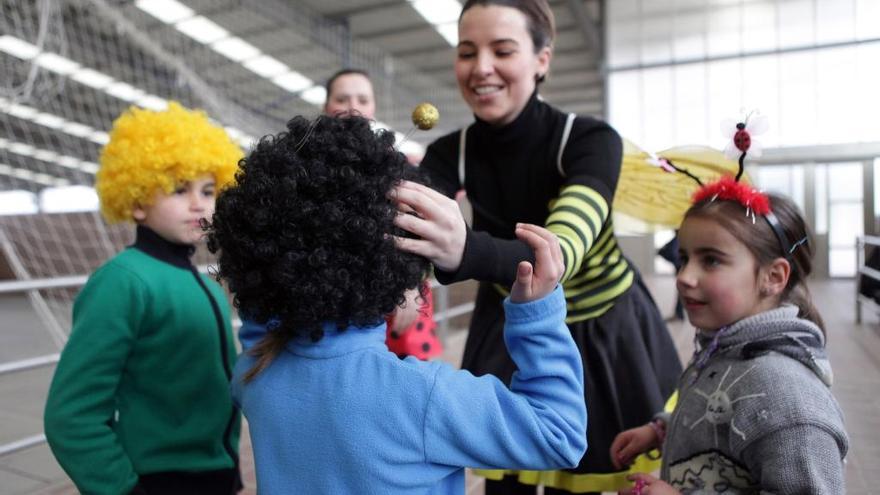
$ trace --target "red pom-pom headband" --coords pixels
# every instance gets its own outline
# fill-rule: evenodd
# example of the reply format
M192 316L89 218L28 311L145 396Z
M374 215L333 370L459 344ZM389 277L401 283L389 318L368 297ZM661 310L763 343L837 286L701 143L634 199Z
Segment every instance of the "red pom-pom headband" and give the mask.
M732 177L726 176L716 181L701 187L693 196L694 205L703 201L728 200L737 202L746 208L746 214L751 216L754 223L756 214L760 215L767 221L778 241L784 256L794 268L792 257L794 250L799 246L807 242L807 236L800 240L791 246L777 217L772 213L769 198L763 193L746 184L739 182Z
M725 176L715 182L710 183L700 188L693 196L693 202L698 203L707 199L712 200L718 199L723 200L730 200L738 202L746 208L747 212L751 211L760 215L765 215L770 213L770 202L766 195L746 184L736 181L733 177Z
M661 162L673 171L687 175L699 184L700 188L695 192L692 199L694 204L704 201L727 200L738 202L746 209L746 214L751 216L754 223L756 214L760 215L768 222L778 241L785 257L793 268L792 257L794 250L808 241L806 236L793 244L788 241L783 228L777 217L772 213L769 199L767 195L746 184L739 182L744 170L744 160L750 147L751 139L745 123L738 123L733 138L736 148L741 153L738 160L739 168L736 177L725 176L714 182L705 185L694 175L687 170L677 166L667 159L660 158ZM762 126L766 128L766 122L761 122Z

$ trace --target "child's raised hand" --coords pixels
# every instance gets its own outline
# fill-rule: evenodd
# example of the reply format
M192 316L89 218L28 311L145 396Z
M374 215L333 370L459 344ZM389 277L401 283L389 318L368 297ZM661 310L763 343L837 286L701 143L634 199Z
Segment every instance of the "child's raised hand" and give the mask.
M636 456L659 446L659 440L654 429L647 425L638 427L623 431L616 436L610 449L610 455L613 465L618 469L622 469L630 464Z
M680 492L667 483L651 475L644 473L638 473L627 476L627 479L634 482L634 486L623 490L618 491L618 495L681 495Z
M517 268L517 275L510 294L510 300L515 303L522 303L537 300L551 293L555 288L563 274L565 269L558 239L554 234L544 228L530 224L517 224L516 231L516 236L531 247L535 254L535 266L526 261L520 262Z

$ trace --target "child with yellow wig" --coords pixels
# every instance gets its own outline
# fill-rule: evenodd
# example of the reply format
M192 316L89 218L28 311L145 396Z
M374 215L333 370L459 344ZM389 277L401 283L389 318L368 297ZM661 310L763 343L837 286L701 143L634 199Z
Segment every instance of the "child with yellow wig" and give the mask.
M230 310L221 286L198 272L191 260L195 244L203 238L201 223L213 215L216 192L232 182L242 153L222 128L211 123L203 112L191 111L172 101L164 112L130 108L114 122L109 142L102 151L96 181L102 212L108 222L135 222L136 242L98 268L75 300L71 335L62 353L49 392L44 417L46 437L55 457L83 494L233 494L241 488L238 464L240 416L230 397L228 385L236 355L231 329Z

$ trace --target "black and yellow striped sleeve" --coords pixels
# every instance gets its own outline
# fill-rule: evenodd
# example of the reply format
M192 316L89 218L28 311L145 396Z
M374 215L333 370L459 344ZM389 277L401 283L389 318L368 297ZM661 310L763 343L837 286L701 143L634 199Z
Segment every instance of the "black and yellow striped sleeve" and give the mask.
M609 205L603 196L595 190L587 186L578 184L570 184L562 188L560 195L551 208L546 224L547 229L554 233L559 239L565 265L565 270L562 281L567 281L580 272L587 254L593 246L601 231L609 214Z

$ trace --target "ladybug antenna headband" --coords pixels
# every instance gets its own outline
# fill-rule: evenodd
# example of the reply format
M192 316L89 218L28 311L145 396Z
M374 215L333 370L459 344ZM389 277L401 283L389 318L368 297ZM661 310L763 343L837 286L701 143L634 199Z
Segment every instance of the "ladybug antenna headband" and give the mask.
M766 129L766 118L753 112L744 121L726 124L726 134L732 139L725 150L726 157L738 160L739 168L735 177L725 176L718 180L705 185L695 176L686 170L675 165L667 158L660 158L662 165L693 179L700 187L693 196L694 205L705 201L725 200L734 201L742 205L746 210L746 215L751 217L752 223L756 223L756 215L763 217L770 227L778 241L783 255L793 269L793 252L800 246L808 242L808 238L805 236L793 244L789 242L781 222L771 210L771 204L766 194L740 181L744 171L744 162L747 155L760 156L760 148L757 142L752 139L752 133L760 133Z
M732 139L733 148L741 152L737 158L739 166L735 180L739 181L744 171L744 161L748 151L752 146L751 132L755 131L749 128L749 120L756 113L752 110L746 117L744 121L735 123L735 129ZM730 153L737 154L732 149L729 153L726 149L726 153L729 157ZM763 132L762 128L758 133ZM759 152L756 156L761 156Z

